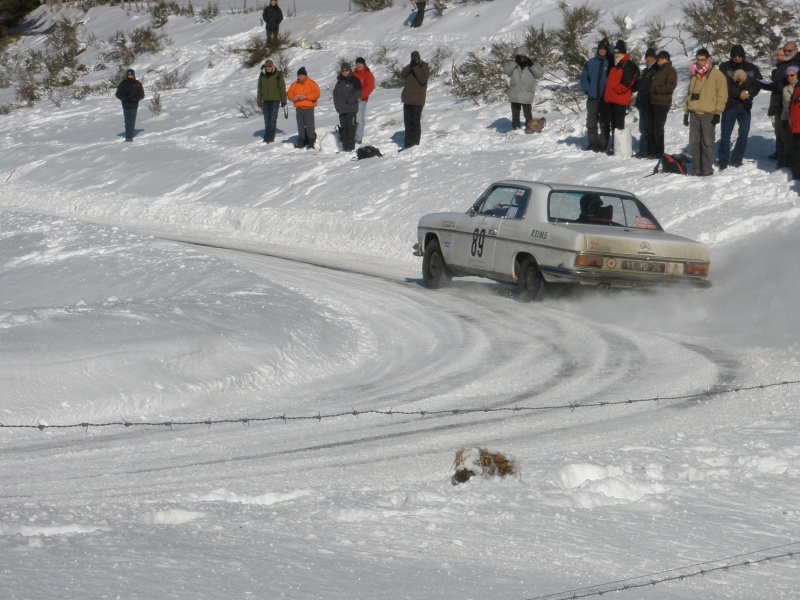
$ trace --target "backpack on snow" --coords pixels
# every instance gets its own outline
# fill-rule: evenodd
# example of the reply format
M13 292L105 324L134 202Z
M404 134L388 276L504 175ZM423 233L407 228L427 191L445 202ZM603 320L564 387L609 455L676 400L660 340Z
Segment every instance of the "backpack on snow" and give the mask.
M356 152L356 156L357 160L369 158L377 156L381 157L383 156L379 149L370 145L359 147Z
M664 153L659 159L654 168L652 175L656 174L660 166L662 173L672 173L684 175L687 175L686 164L689 161L684 153L673 155Z

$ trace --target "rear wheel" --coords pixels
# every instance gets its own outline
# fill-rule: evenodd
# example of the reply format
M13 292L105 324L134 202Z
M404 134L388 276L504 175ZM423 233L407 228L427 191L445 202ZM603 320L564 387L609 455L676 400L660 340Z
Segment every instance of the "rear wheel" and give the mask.
M423 259L422 270L423 280L426 286L431 289L437 289L448 283L449 279L443 256L437 241L432 240L427 243Z
M533 258L528 257L523 260L520 267L520 273L518 279L518 286L519 290L518 299L524 302L528 302L540 299L544 290L545 284L542 274Z

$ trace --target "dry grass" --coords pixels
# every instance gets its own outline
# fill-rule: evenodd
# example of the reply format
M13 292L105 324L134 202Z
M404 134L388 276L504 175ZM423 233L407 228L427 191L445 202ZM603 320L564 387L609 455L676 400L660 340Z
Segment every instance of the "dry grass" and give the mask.
M463 483L477 474L484 476L497 476L502 477L519 473L518 472L515 462L501 453L495 453L483 448L474 448L462 447L456 453L455 459L452 467L455 471L454 479L455 483Z

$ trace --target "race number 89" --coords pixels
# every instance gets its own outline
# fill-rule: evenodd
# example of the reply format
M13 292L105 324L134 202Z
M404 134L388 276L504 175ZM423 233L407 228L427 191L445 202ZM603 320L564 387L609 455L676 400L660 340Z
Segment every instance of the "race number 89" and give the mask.
M471 248L471 255L474 256L482 257L483 250L486 230L476 228L473 233L473 236Z

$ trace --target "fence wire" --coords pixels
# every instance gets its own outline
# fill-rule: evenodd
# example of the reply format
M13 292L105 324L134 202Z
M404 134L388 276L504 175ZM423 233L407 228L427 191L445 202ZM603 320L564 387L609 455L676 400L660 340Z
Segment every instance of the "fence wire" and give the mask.
M800 380L788 380L786 381L731 388L712 389L692 394L669 396L658 396L649 398L601 401L589 403L570 403L561 405L531 406L484 407L431 410L366 410L360 411L354 408L346 411L324 414L291 416L285 414L267 417L248 417L194 420L144 421L128 421L124 419L104 423L86 422L53 425L39 422L35 424L10 424L0 422L0 429L37 429L41 431L49 429L120 427L166 427L226 424L239 423L245 425L259 422L320 421L350 416L356 417L368 415L391 416L414 416L418 417L450 415L454 416L469 415L481 413L508 413L562 410L574 410L588 408L597 408L644 403L656 403L665 401L701 399L722 395L754 390L762 390L774 387L795 385L800 384Z
M800 553L800 541L790 543L714 560L691 564L681 567L609 582L528 598L524 600L570 600L604 595L608 593L625 591L649 587L669 582L679 581L720 571L727 571L731 569L764 563L783 558L792 558ZM730 562L746 556L751 556L794 546L799 546L794 550L753 559L747 559L736 562Z

